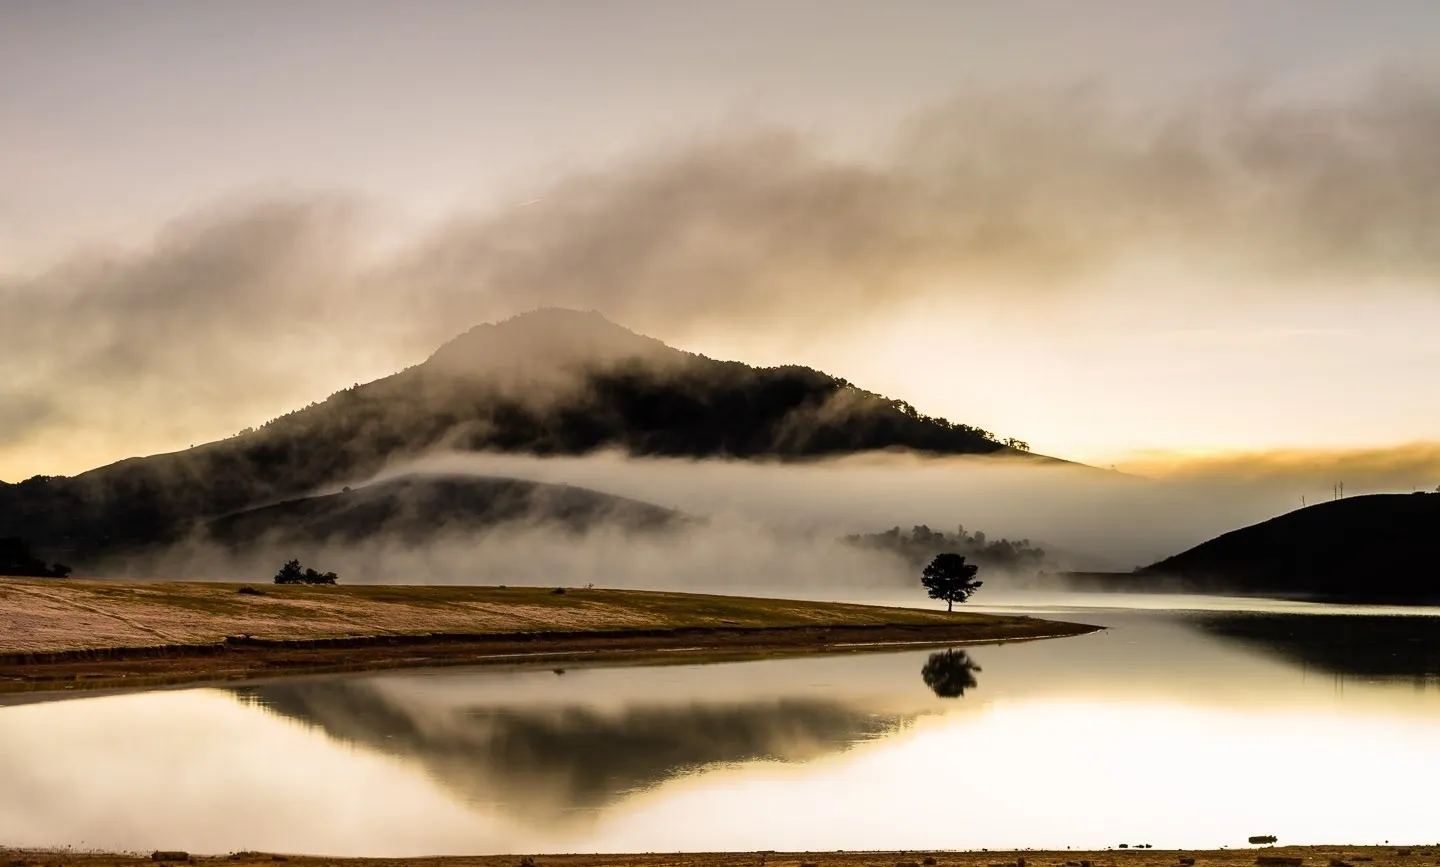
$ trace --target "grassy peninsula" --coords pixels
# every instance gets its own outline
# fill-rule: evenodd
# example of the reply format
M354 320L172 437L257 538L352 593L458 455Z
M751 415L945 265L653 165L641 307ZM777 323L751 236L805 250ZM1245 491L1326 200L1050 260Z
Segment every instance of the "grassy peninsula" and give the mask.
M327 671L436 665L737 656L1054 637L1091 632L1095 627L1020 617L832 603L662 592L573 588L378 585L332 587L0 578L0 619L9 625L0 634L0 692L128 687Z

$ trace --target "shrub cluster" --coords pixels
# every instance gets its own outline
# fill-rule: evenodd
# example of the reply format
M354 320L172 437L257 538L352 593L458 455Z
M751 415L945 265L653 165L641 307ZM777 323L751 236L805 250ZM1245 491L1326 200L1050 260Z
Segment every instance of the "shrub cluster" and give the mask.
M306 568L302 569L298 559L292 559L284 564L274 578L274 584L335 585L339 579L336 573L330 572L321 573L312 568Z

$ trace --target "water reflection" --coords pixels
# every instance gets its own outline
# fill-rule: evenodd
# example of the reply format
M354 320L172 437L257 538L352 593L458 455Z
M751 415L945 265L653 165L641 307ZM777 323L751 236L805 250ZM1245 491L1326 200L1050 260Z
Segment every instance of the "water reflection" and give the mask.
M487 696L466 693L465 678L452 678L445 702L427 701L410 692L386 689L386 681L360 679L261 686L235 690L244 700L323 730L326 735L411 761L467 799L488 803L537 823L580 818L575 812L602 808L632 793L710 766L760 761L805 762L893 730L915 714L877 711L835 699L796 697L752 701L655 703L654 698L633 706L602 710L580 700L536 706L514 703L492 704Z
M954 698L963 696L967 690L979 685L974 673L982 671L965 650L951 649L931 654L922 669L922 679L938 698Z
M1420 684L1440 683L1440 618L1428 616L1372 615L1331 616L1311 614L1228 613L1197 616L1193 622L1208 633L1301 665L1348 677L1407 680Z
M111 849L261 850L383 856L466 853L1098 847L1139 839L1165 848L1238 845L1259 826L1293 843L1425 838L1434 835L1433 804L1414 793L1415 782L1440 778L1440 692L1406 682L1434 676L1436 620L1289 620L1195 613L1093 610L1069 615L1112 628L1078 638L959 649L691 665L515 671L449 669L286 681L231 690L181 690L0 707L0 845L80 845ZM953 815L957 796L968 804L963 818Z

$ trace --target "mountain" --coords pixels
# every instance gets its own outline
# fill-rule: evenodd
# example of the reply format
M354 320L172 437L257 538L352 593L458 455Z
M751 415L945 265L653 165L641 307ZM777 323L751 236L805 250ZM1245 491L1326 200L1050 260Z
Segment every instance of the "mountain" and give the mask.
M204 523L205 538L232 547L249 547L264 541L275 545L350 543L383 538L415 545L455 533L475 533L503 525L531 523L580 532L603 525L631 531L662 530L679 526L685 520L680 513L644 502L614 496L582 488L507 478L459 476L409 475L331 494L301 498L238 512Z
M1136 572L1134 583L1177 582L1192 590L1352 601L1413 603L1440 601L1440 494L1416 493L1359 496L1320 503L1221 536Z
M576 455L609 448L642 456L796 459L883 449L907 449L935 454L1026 454L1000 443L988 431L919 414L911 405L861 390L842 379L805 367L760 368L686 353L613 324L599 314L549 308L470 330L436 351L426 362L379 380L340 391L329 398L228 439L169 454L130 459L72 477L39 477L0 488L0 535L25 538L39 550L83 568L109 552L181 539L205 521L369 479L393 463L444 450Z

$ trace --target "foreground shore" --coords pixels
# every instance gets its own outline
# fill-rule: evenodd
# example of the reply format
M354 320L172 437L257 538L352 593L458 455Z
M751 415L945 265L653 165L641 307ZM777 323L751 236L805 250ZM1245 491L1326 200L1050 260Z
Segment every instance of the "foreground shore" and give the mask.
M928 865L939 867L1190 867L1240 867L1297 865L1301 867L1360 867L1408 867L1437 864L1440 847L1324 845L1206 850L1120 849L1096 851L918 851L778 853L774 852L587 855L438 857L395 859L334 858L245 852L213 857L190 856L178 852L137 855L13 850L0 849L0 862L13 867L133 867L160 862L183 863L176 855L194 862L229 865L271 865L283 861L294 867L342 865L349 867L541 867L810 867L904 867Z
M624 590L415 586L317 587L205 583L0 579L0 693L125 688L338 671L467 664L555 664L579 661L652 661L657 659L742 658L780 653L831 652L1070 636L1094 631L1092 626L1021 617L833 603Z

